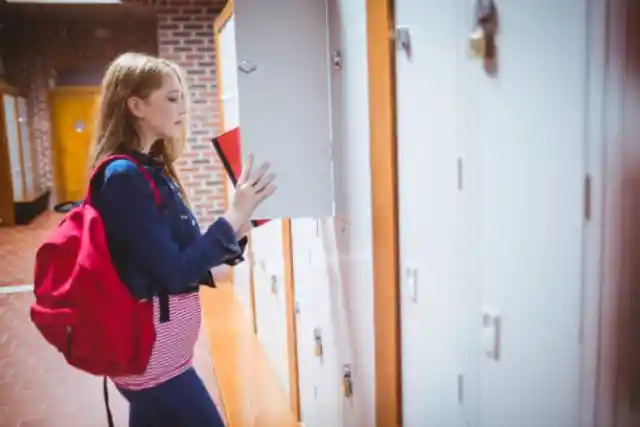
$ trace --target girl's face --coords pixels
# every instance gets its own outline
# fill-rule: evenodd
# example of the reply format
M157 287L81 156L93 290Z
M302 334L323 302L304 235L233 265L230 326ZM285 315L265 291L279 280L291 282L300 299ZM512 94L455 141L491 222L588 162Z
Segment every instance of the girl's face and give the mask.
M136 97L129 98L129 107L131 111L138 119L139 129L146 138L153 140L168 138L180 138L183 134L186 115L186 109L184 93L177 77L174 73L168 73L163 76L163 82L161 87L153 92L144 100Z

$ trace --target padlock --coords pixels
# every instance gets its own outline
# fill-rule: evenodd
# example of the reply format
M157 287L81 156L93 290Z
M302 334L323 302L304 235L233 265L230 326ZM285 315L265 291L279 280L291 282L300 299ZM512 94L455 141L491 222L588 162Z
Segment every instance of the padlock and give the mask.
M495 50L493 45L495 42L495 33L497 30L497 10L493 0L477 0L475 15L475 26L469 37L469 51L471 56L480 59L489 59L493 54Z
M321 357L323 353L322 338L319 328L314 329L315 350L315 356L317 357Z
M345 377L343 380L343 386L344 396L348 398L352 397L353 391L352 380L349 378Z
M343 393L346 398L350 398L353 394L353 384L352 380L351 371L349 367L345 366L344 370L343 379Z
M469 37L469 52L472 57L480 59L485 58L487 49L487 39L486 34L484 30L481 26L477 26L474 30Z

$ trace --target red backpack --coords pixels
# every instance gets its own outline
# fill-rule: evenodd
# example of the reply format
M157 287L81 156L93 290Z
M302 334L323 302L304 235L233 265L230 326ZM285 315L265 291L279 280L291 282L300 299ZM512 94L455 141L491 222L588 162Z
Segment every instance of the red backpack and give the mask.
M121 281L112 262L107 245L104 224L91 199L94 178L102 173L109 162L119 159L126 159L135 163L151 185L158 205L161 201L157 188L149 172L130 156L114 155L101 162L93 173L86 198L82 204L70 211L58 227L41 246L36 254L34 289L36 300L31 307L30 313L32 321L45 339L63 354L68 364L91 374L108 377L140 374L144 372L148 364L155 339L152 301L138 301Z

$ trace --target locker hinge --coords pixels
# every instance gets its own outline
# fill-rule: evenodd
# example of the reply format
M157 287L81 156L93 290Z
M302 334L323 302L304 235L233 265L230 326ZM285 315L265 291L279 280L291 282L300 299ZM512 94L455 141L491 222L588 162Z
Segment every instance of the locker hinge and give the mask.
M588 173L584 178L584 218L587 222L591 220L592 212L592 178Z
M400 50L404 52L407 58L407 59L411 60L412 56L412 51L411 36L409 28L402 26L397 27L394 35L396 46L396 50Z
M459 157L457 160L457 182L458 188L461 192L463 189L463 184L464 186L463 179L463 163L462 158Z
M464 375L460 372L457 376L457 395L459 404L463 404L464 400Z

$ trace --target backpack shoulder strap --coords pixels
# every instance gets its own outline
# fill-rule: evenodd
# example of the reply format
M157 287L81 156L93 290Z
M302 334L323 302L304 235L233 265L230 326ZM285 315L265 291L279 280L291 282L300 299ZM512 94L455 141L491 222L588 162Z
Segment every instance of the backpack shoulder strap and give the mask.
M116 154L108 157L101 161L95 168L90 179L86 198L84 203L91 204L92 195L95 184L102 181L106 167L112 162L118 160L127 160L136 165L151 187L154 197L156 205L160 209L162 202L156 183L147 169L135 159L129 155L121 154Z

